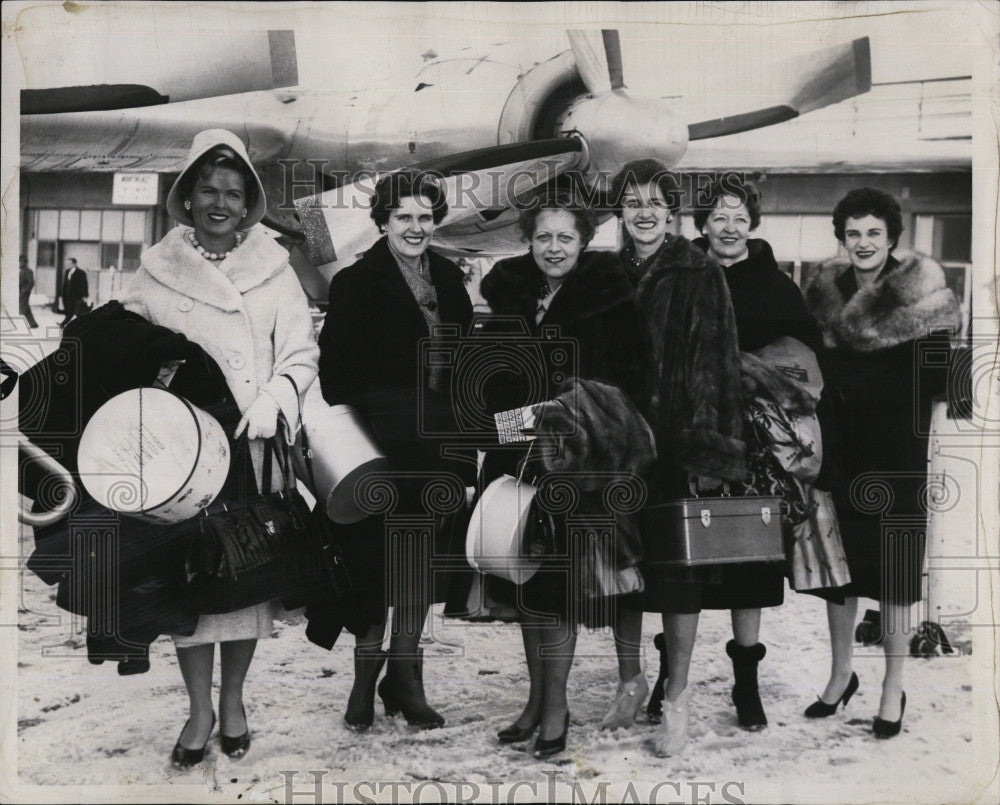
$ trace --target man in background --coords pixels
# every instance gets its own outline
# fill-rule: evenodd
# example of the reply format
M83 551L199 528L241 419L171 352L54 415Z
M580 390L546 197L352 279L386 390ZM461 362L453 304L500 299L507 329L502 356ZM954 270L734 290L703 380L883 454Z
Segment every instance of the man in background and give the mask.
M73 317L81 314L89 308L89 286L86 273L78 267L76 258L68 258L67 265L68 272L64 280L62 296L65 317L59 326L64 327Z
M34 274L28 265L26 255L19 255L19 314L26 318L30 328L36 328L39 326L33 315L30 305L30 296L35 284Z

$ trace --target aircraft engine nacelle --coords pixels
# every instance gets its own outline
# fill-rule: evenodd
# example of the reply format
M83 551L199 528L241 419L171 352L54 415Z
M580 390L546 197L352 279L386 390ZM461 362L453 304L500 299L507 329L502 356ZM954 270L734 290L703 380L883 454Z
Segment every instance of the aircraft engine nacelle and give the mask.
M656 158L672 169L681 159L688 145L688 126L667 106L668 102L659 99L635 97L619 91L592 96L587 95L573 102L557 122L557 135L570 136L575 134L583 137L588 145L590 156L589 174L597 174L598 182L605 183L627 162L636 158Z

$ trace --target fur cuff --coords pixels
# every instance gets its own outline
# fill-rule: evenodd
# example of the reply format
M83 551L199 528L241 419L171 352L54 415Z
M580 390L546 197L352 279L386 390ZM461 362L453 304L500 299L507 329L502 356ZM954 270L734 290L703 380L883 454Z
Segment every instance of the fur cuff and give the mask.
M744 479L747 470L745 460L746 445L743 441L724 436L714 431L699 429L685 429L680 432L678 442L677 457L682 469L691 473L718 478L727 481L739 481Z

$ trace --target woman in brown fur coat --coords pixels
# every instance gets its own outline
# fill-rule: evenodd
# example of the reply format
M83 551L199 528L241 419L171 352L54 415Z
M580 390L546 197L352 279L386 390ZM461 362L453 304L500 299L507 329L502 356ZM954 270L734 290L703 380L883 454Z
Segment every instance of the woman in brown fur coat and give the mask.
M891 255L902 231L901 207L891 196L869 187L851 190L833 209L834 231L850 259L827 262L805 290L806 305L821 329L825 346L819 355L826 385L823 404L829 407L832 430L825 428L824 476L830 481L852 580L845 599L827 601L832 650L831 675L822 696L805 711L812 719L831 715L856 692L859 682L851 667L851 645L859 595L880 601L886 667L878 715L872 723L875 736L886 739L899 733L906 700L902 685L903 662L907 649L904 628L910 606L920 599L926 516L926 468L931 398L944 390L945 373L921 368L919 343L939 338L946 347L949 333L960 324L959 308L939 265L929 258L913 254ZM906 527L883 529L882 517L906 518Z
M636 288L636 300L643 313L651 341L650 391L643 407L656 438L658 460L648 480L649 504L690 496L689 479L693 476L700 491L717 489L723 481L738 482L746 475L745 445L741 437L741 388L737 330L727 282L719 265L684 238L670 234L666 227L679 205L676 181L664 165L651 159L628 163L612 182L612 199L624 219L628 238L621 258ZM686 744L690 691L686 683L700 614L706 592L706 574L700 569L664 565L660 534L643 534L645 591L633 601L633 609L620 608L615 630L621 681L614 704L602 724L605 729L630 725L648 690L640 668L638 651L643 611L662 613L666 654L671 672L664 688L663 723L655 744L658 755L678 754Z

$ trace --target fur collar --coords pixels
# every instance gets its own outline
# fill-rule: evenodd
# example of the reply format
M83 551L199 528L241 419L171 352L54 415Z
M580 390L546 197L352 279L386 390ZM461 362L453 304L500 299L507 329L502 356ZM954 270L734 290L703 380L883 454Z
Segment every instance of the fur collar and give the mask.
M255 226L247 231L243 243L218 268L203 258L185 238L190 227L176 226L142 255L142 265L157 281L179 293L228 312L240 310L242 306L240 295L279 274L288 262L288 253L259 227Z
M571 321L598 315L618 305L628 302L633 297L633 290L617 256L607 252L585 252L580 256L578 265L569 273L552 302L544 320ZM545 277L529 253L520 256L499 261L484 278L481 285L481 293L494 314L523 316L533 321L537 309L540 287Z
M956 299L946 285L943 270L933 259L919 253L901 252L896 255L899 265L883 273L871 288L858 291L847 299L841 277L852 268L848 261L839 258L824 263L806 289L804 296L808 310L817 319L826 347L843 345L860 352L868 352L889 348L905 342L928 336L930 332L956 328L960 323L960 311Z

